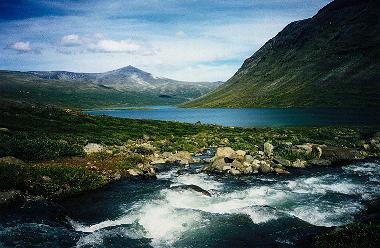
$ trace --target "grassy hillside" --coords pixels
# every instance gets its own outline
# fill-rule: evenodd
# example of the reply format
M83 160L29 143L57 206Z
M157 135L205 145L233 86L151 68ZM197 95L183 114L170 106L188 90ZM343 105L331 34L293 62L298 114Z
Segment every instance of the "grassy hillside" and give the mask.
M176 95L167 97L153 92L136 92L116 90L110 87L89 82L83 82L71 80L42 79L26 73L10 71L0 71L0 98L5 99L14 99L42 105L51 104L62 107L89 108L111 106L115 107L120 106L155 105L178 104L192 98L199 96L199 92L179 91Z
M322 9L312 18L291 23L275 37L269 41L251 57L247 59L237 73L223 85L212 92L194 101L185 104L186 107L290 107L294 106L345 107L376 107L380 106L380 6L379 1L371 0L356 1L352 0L336 0Z

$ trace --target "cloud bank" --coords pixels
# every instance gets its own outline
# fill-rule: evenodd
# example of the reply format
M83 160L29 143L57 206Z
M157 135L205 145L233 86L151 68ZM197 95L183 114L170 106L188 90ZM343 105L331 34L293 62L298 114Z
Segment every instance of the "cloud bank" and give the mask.
M62 70L92 72L100 72L119 68L130 64L159 76L189 81L209 81L226 80L234 74L246 58L250 56L268 40L274 36L290 22L310 17L330 0L286 0L282 1L274 0L263 1L253 0L220 1L212 0L185 0L181 1L169 0L164 1L150 0L145 1L131 0L87 1L65 0L49 1L45 0L23 1L5 1L5 8L0 10L0 47L5 47L0 58L0 69L21 70ZM22 8L24 12L15 15Z

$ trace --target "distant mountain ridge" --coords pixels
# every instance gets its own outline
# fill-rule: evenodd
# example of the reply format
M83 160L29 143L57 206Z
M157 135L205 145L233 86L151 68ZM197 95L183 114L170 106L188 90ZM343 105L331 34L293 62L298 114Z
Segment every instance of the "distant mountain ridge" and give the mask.
M61 106L83 108L114 107L148 105L173 105L194 99L214 89L222 83L220 82L183 82L165 78L155 77L151 74L141 70L132 66L128 66L119 69L103 73L82 73L62 71L32 71L28 72L8 71L0 71L0 98L19 101L24 101L43 104L51 104Z
M187 90L198 91L200 96L201 95L215 88L221 84L220 82L187 82L170 79L162 77L156 77L149 73L130 65L125 67L102 73L82 73L63 71L29 71L29 73L42 79L71 80L75 81L88 82L108 86L118 90L139 91L137 92L146 91L156 91L162 94L176 94L177 90L185 91Z
M252 56L246 60L236 74L224 84L210 93L183 105L189 107L380 107L380 1L374 0L335 0L320 10L314 17L289 24L276 36L270 40Z

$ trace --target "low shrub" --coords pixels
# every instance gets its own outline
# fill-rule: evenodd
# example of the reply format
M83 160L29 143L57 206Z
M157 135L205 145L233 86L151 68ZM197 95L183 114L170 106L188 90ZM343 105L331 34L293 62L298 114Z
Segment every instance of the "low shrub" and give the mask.
M133 155L126 156L123 160L123 161L117 164L117 167L121 169L128 169L136 167L138 164L142 164L146 163L146 160L142 155L138 154L131 154Z
M59 157L74 156L83 155L82 147L74 144L69 144L64 142L42 137L38 138L30 138L25 136L19 135L13 136L4 136L0 137L0 157L7 156L12 156L23 160L30 161L38 161L54 159Z
M135 154L136 153L144 155L150 155L154 153L154 150L151 149L143 146L135 146L131 148L131 152L132 150Z

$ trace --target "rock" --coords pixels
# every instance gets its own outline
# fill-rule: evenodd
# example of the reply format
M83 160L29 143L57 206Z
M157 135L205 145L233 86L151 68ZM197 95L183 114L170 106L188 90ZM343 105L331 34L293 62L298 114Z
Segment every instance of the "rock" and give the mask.
M103 146L99 144L94 143L90 143L88 144L83 148L85 153L88 155L94 153L102 152L104 150L104 146Z
M231 170L232 167L228 165L224 166L222 169L223 171L227 171Z
M176 160L176 163L183 166L189 165L189 161L184 159L180 159L182 160Z
M170 189L183 189L187 190L189 189L194 191L199 192L207 196L211 197L211 194L206 190L205 190L200 187L196 185L190 184L192 185L185 185L171 186Z
M45 182L50 182L51 180L52 179L48 176L42 176L42 180Z
M212 163L211 168L218 171L223 171L223 169L225 166L229 166L229 164L227 164L224 160L224 158L220 158L218 159L217 159Z
M242 150L237 150L236 153L237 156L242 156L243 158L246 154L246 152Z
M376 150L380 150L380 133L376 133L375 137L373 137L370 141L371 147Z
M7 128L1 127L0 129L0 133L1 132L9 133L11 131Z
M24 165L25 163L21 160L11 156L8 156L0 158L0 162L1 164L14 165Z
M298 159L292 163L292 167L299 168L306 168L307 162L303 160Z
M261 161L259 169L260 172L264 173L268 173L272 171L272 169L269 164L268 165L265 161Z
M367 151L370 150L370 145L365 143L365 144L362 145L362 148Z
M253 168L251 166L247 166L249 167L244 168L243 173L247 175L254 173L253 172Z
M245 155L245 158L244 158L246 162L251 163L252 163L254 159L253 156L249 155Z
M188 160L188 161L192 160L192 156L189 152L185 151L180 151L174 154L174 156L179 160Z
M168 158L173 156L174 155L170 152L163 152L161 155L162 158Z
M274 147L271 143L267 142L265 143L264 144L264 153L266 156L271 157L273 155L273 151Z
M312 146L312 154L314 154L318 159L321 158L322 154L322 148L318 146Z
M134 176L142 176L143 174L143 172L139 170L135 169L128 169L127 171L129 175Z
M232 148L228 147L219 147L218 149L217 147L216 156L219 157L225 157L232 158L236 155L234 150Z
M238 175L239 175L242 173L238 170L233 168L230 170L231 175L235 175L233 176Z
M333 163L329 160L325 159L315 159L308 161L308 164L314 166L329 166Z
M358 158L359 154L355 150L347 149L349 148L333 147L323 147L322 150L323 152L321 158L322 159L330 160L333 164L341 165L354 160Z
M273 159L273 163L274 162L281 165L285 167L287 167L291 166L291 162L288 160L280 158L276 157L278 158Z
M192 158L192 162L195 163L200 163L201 161L201 159L199 158Z
M258 170L260 166L261 161L256 159L252 161L251 166L253 169L254 170Z
M115 173L112 177L112 179L116 181L121 179L121 174L117 172L118 173Z
M235 160L231 163L231 167L236 169L240 171L244 170L244 167L242 163L236 160Z
M149 164L155 165L159 164L163 164L166 163L166 160L165 160L161 158L159 159L154 160Z
M203 161L205 163L211 163L216 159L214 158L204 158Z
M274 167L274 171L278 174L291 174L289 172L283 169L276 167L275 169Z

